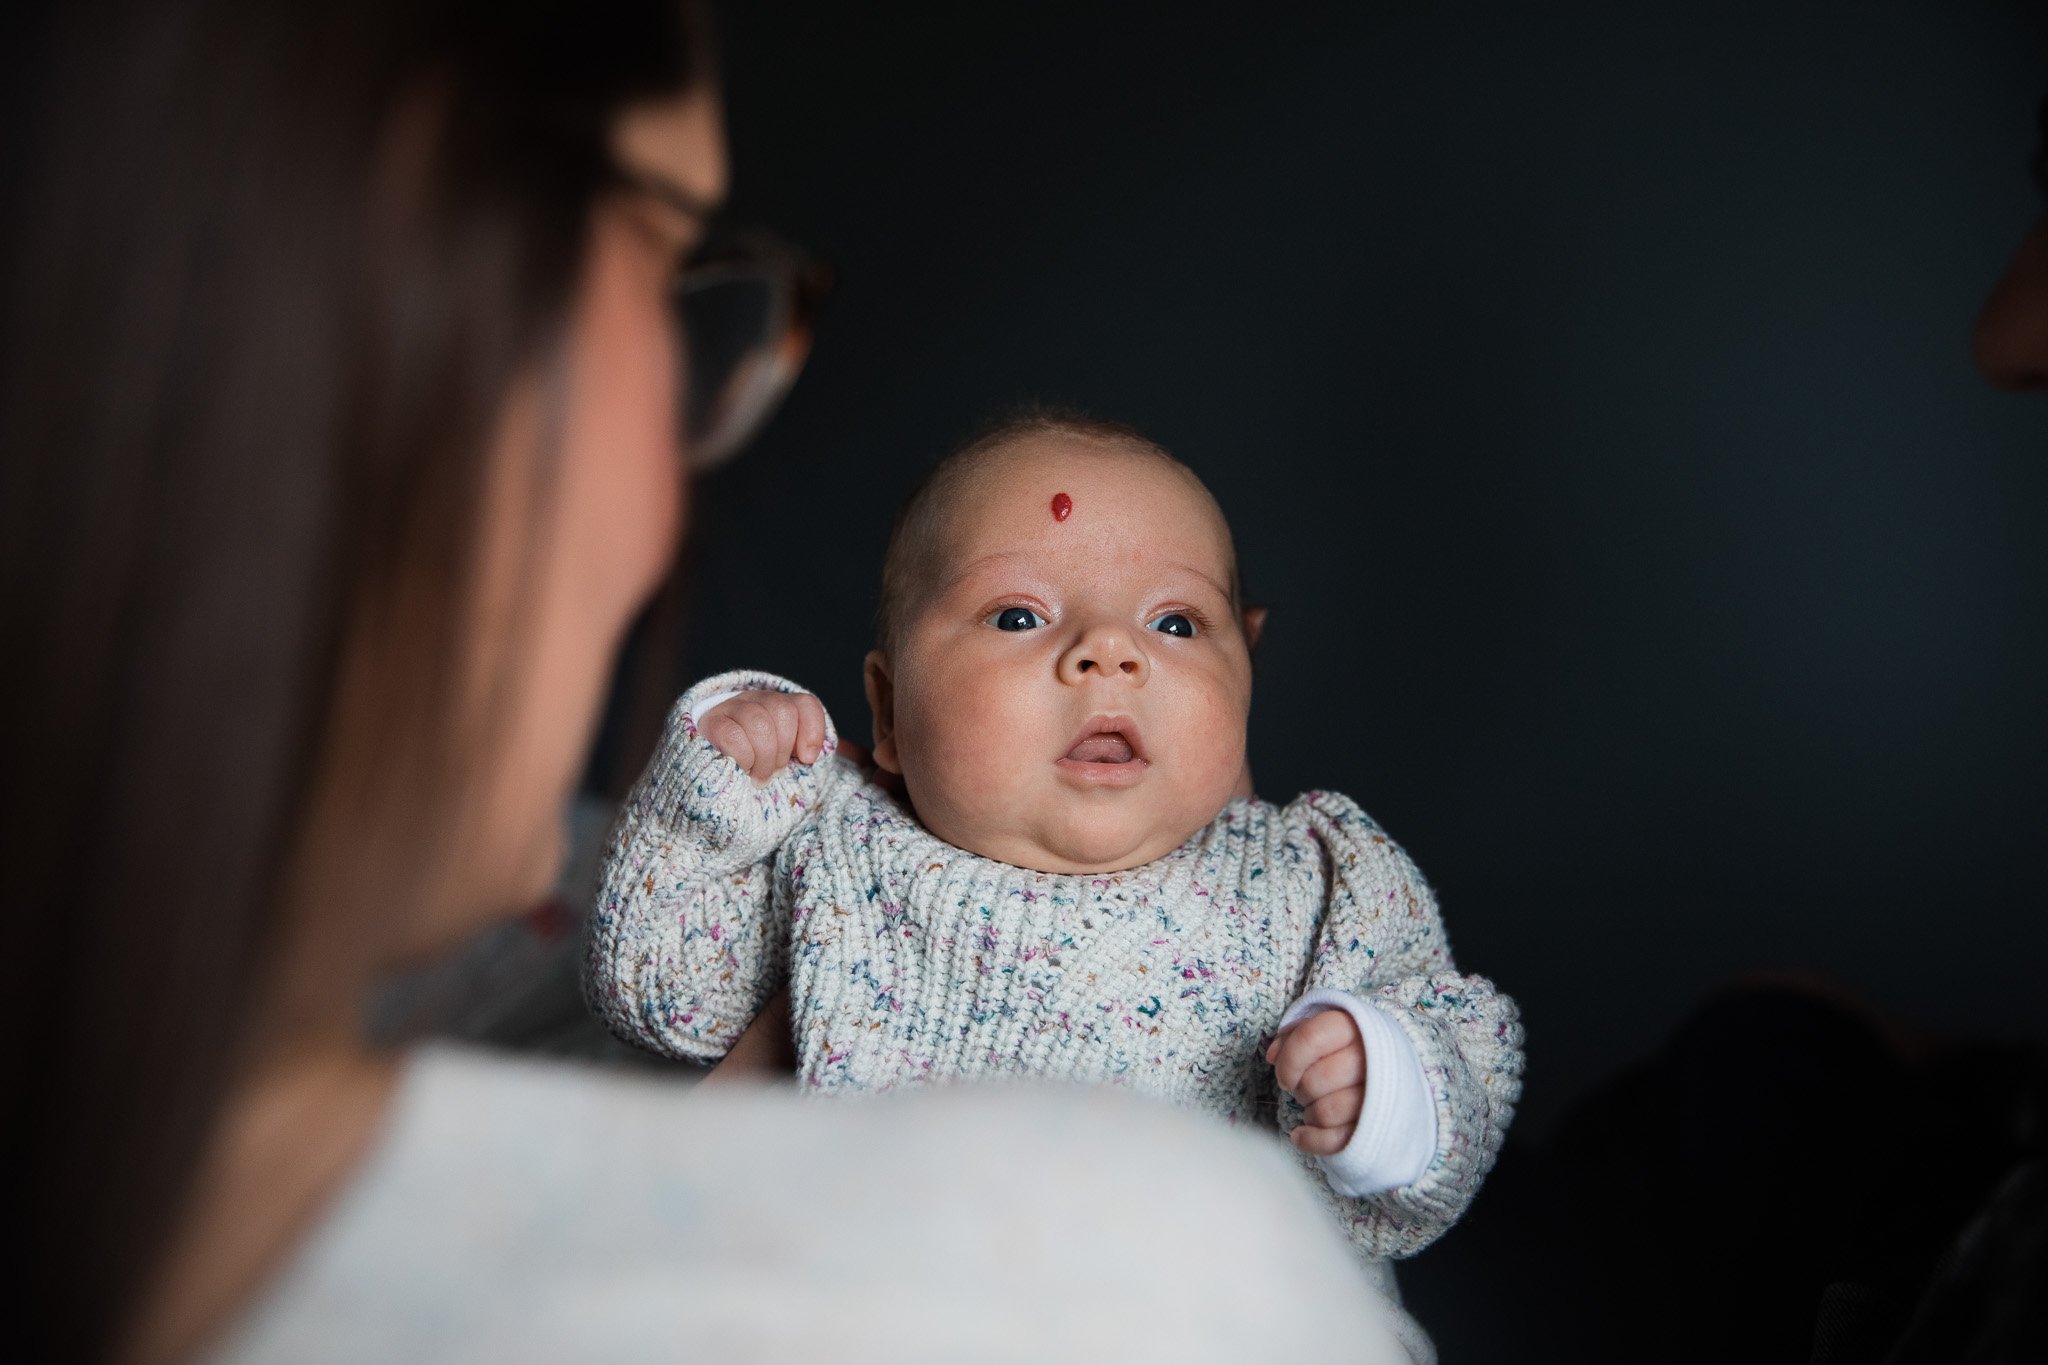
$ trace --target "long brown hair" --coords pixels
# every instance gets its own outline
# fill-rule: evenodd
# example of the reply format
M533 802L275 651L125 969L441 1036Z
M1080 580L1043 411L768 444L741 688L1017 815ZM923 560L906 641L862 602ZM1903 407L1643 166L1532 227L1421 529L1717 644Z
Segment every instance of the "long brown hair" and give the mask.
M438 813L418 807L465 758L450 743L451 679L464 632L488 437L516 378L539 367L562 333L616 114L631 101L681 93L705 76L698 17L671 0L136 3L52 7L15 22L4 158L13 195L0 262L0 668L4 681L0 874L10 914L0 991L7 1080L11 1234L31 1265L10 1339L33 1356L106 1355L173 1228L280 944L306 916L361 912L366 888L295 885L313 807L352 790L365 822L405 804L422 831ZM363 688L337 682L344 660L375 662Z

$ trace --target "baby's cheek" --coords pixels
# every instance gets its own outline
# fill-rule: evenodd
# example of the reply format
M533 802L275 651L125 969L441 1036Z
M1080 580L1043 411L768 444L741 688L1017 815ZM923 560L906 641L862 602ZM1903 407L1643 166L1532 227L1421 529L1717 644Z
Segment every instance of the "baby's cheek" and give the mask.
M1185 771L1190 787L1206 796L1213 791L1227 792L1234 787L1244 762L1246 747L1246 715L1242 704L1222 688L1203 689L1193 700L1189 729L1192 741L1188 749Z
M950 799L957 805L969 809L1000 801L1016 766L1014 756L1009 753L1000 734L983 727L961 727L950 730L935 775L947 788Z
M923 787L946 805L968 810L999 800L1016 775L1018 708L999 681L962 672L944 680L932 692L918 698L920 713L915 722L915 757Z

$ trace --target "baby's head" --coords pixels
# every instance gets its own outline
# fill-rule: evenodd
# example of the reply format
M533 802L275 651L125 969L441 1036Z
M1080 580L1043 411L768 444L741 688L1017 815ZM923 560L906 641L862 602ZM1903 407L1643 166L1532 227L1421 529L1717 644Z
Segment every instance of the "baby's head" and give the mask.
M900 512L885 559L878 645L865 664L878 764L902 776L917 816L935 835L961 848L1011 864L1054 872L1101 872L1133 867L1166 854L1213 819L1241 785L1251 690L1250 638L1258 624L1242 608L1231 532L1216 502L1191 470L1127 427L1084 419L1036 416L1007 423L942 461Z

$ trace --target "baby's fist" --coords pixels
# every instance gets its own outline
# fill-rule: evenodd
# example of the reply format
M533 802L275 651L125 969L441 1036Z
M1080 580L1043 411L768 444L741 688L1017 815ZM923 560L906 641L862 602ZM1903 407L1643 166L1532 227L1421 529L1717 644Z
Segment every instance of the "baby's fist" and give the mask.
M813 694L749 690L726 700L697 722L698 733L722 753L730 757L758 783L767 783L793 759L805 763L815 762L822 751L825 735L825 714L821 702Z
M1279 1085L1305 1107L1304 1122L1290 1133L1290 1141L1301 1151L1318 1156L1330 1156L1343 1149L1350 1139L1362 1111L1368 1060L1357 1024L1343 1010L1327 1010L1284 1030L1267 1049L1266 1060L1274 1067Z

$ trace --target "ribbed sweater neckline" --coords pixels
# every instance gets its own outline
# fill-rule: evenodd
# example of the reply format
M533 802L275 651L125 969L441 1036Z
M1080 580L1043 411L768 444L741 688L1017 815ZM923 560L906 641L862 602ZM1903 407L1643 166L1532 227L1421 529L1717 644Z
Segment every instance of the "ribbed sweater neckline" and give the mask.
M870 781L862 784L857 795L880 810L894 827L891 833L906 867L915 869L969 858L985 876L1011 881L1020 880L1075 899L1121 887L1136 891L1149 891L1164 886L1175 872L1198 857L1221 826L1230 823L1233 812L1249 813L1266 804L1256 797L1234 797L1211 819L1173 850L1147 863L1114 872L1062 873L1033 869L972 852L932 835L900 797Z

